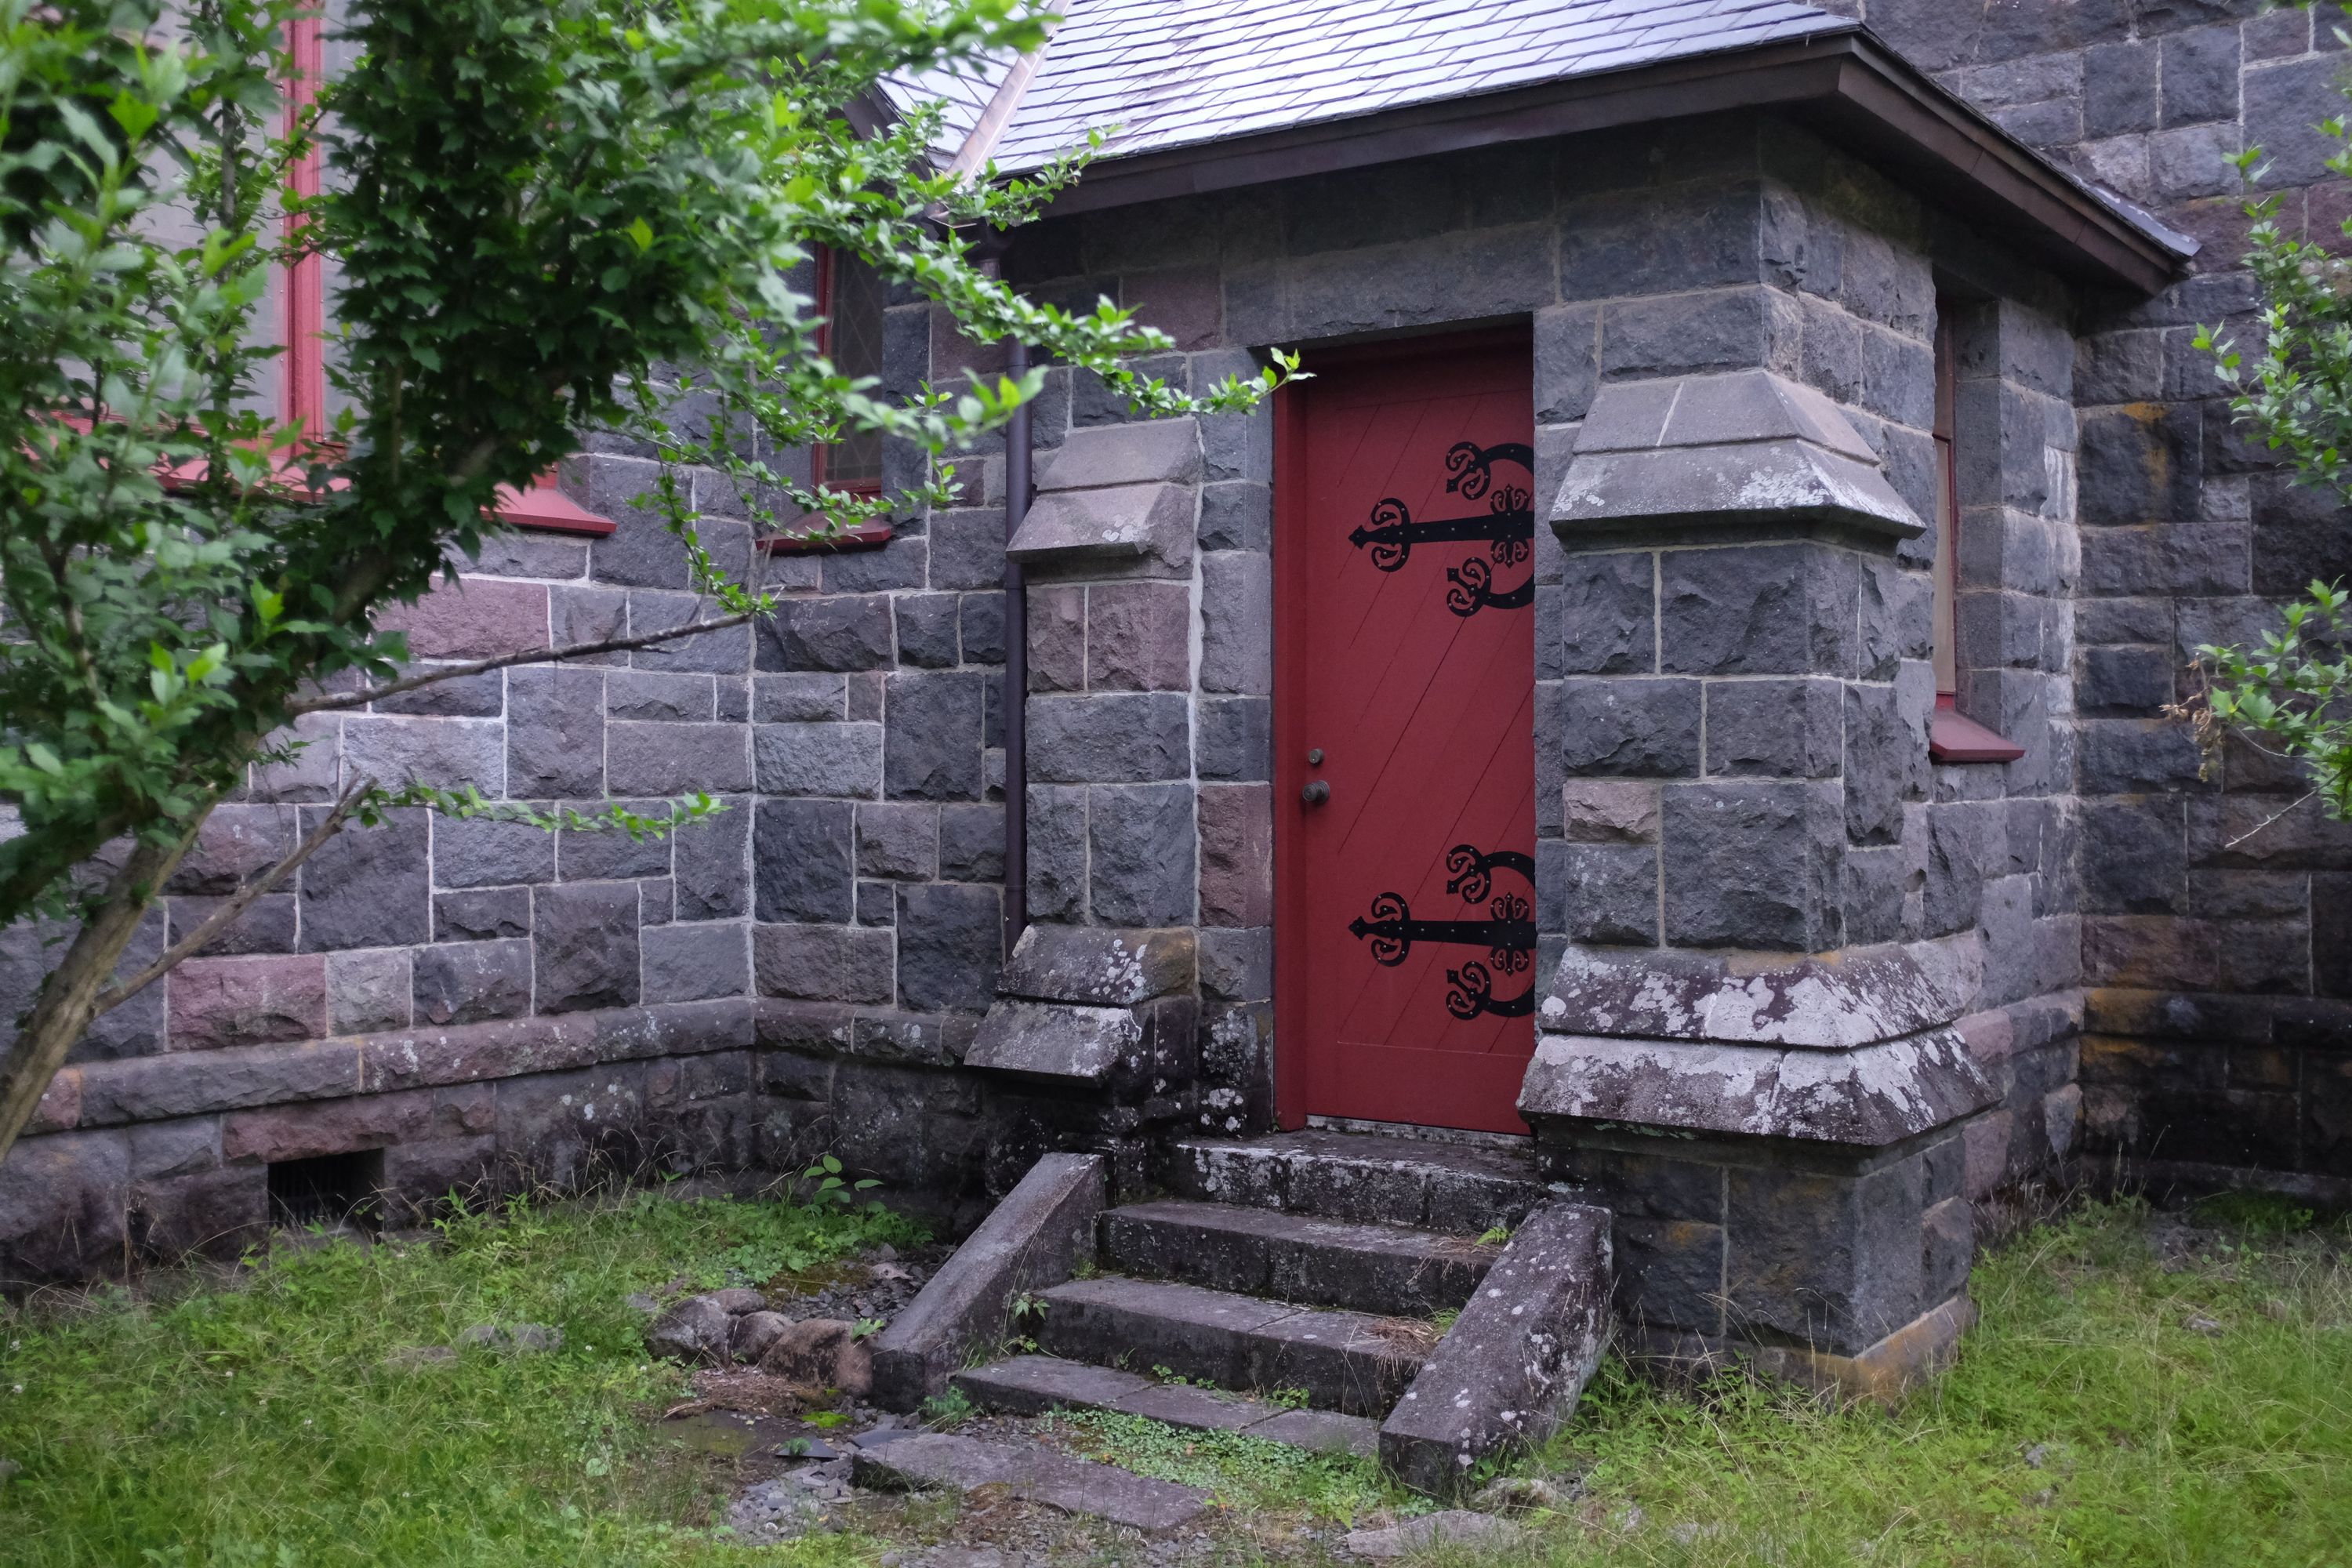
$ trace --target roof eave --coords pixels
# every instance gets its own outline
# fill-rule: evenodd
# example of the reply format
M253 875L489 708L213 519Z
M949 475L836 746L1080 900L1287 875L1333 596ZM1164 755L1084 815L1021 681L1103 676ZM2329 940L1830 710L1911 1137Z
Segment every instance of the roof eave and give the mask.
M1741 109L1773 109L1843 133L1842 142L1880 166L1900 171L1922 191L2075 280L2155 293L2180 274L2185 258L2074 183L2041 157L1858 29L1322 122L1097 162L1051 205L1056 216L1451 152Z

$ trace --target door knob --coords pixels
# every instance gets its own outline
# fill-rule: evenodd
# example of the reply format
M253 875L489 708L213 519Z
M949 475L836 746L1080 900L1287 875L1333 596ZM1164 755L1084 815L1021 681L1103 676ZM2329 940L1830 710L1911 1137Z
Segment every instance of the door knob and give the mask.
M1301 791L1301 801L1307 805L1318 805L1328 800L1331 789L1326 781L1316 780L1306 784Z

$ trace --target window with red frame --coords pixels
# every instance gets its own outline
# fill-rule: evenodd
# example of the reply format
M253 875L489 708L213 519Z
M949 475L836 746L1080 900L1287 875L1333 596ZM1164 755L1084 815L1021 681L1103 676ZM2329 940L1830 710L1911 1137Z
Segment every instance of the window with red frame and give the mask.
M279 418L314 442L330 436L331 406L326 368L327 330L325 262L311 254L288 264L278 281L282 353L277 386ZM562 492L551 471L541 475L527 491L500 486L496 517L514 526L597 537L614 532L614 523L583 509ZM316 99L326 70L326 41L321 16L311 14L289 22L288 41L293 70L285 92L287 127L289 132ZM320 190L321 159L315 142L289 172L289 187L298 197L316 196ZM284 220L290 239L302 221L291 213Z
M819 347L840 373L853 379L877 376L882 373L884 319L887 285L877 271L856 256L826 247L818 253L817 307L824 321L819 331ZM863 494L877 494L882 488L882 437L878 432L859 432L838 442L817 447L812 457L816 482L832 489Z

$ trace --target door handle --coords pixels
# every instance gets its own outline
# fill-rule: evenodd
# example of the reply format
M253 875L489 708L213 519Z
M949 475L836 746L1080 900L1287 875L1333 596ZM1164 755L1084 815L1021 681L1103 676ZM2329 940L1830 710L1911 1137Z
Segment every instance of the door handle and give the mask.
M1316 780L1305 784L1300 793L1302 803L1308 806L1318 805L1328 801L1330 795L1330 788L1327 781Z

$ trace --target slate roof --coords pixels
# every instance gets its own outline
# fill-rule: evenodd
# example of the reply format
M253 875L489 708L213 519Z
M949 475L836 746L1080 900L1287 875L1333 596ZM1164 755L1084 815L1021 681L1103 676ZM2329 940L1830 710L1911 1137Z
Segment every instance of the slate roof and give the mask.
M1108 130L1103 157L1135 154L1790 39L1853 32L1859 24L1796 0L1060 0L1063 20L988 153L1008 174L1036 166L1098 128ZM959 77L929 72L898 89L902 101L937 95L949 100L952 156L978 121L1003 72L963 67Z

